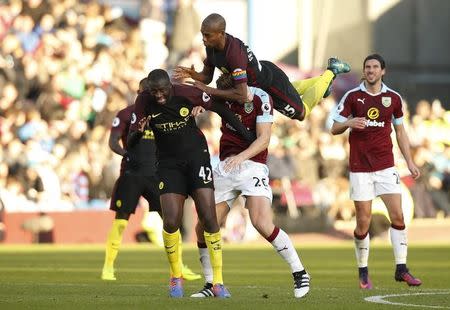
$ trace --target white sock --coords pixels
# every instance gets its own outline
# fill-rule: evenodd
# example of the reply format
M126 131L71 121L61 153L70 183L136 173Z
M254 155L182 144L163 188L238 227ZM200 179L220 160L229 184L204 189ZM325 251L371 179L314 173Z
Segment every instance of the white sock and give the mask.
M390 227L389 231L395 259L396 264L406 264L407 256L407 233L406 228L402 230L400 230Z
M279 232L271 243L274 248L277 252L289 265L293 273L304 270L304 268L296 251L288 235L281 229L279 229Z
M208 248L199 248L200 260L203 272L205 278L205 282L212 283L213 283L213 271L210 259Z
M369 266L368 265L369 252L370 244L370 237L368 233L364 239L359 239L355 237L354 236L355 250L356 258L358 267L360 268Z

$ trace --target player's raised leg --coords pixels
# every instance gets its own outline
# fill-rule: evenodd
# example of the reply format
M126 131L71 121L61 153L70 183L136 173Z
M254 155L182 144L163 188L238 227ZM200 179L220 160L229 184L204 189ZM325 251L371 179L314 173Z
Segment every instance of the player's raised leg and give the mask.
M310 287L310 277L303 266L290 238L284 231L273 224L273 218L270 201L267 197L259 196L248 196L246 202L246 206L249 211L250 218L253 225L260 234L269 242L270 242L279 255L284 259L291 269L294 280L294 296L297 298L301 298L308 294Z
M302 96L302 100L304 104L305 108L306 116L308 116L312 109L319 103L321 99L326 97L330 94L331 90L332 83L336 76L339 74L350 72L350 66L346 63L336 58L330 58L328 61L328 66L326 71L322 75L308 79L295 81L292 83L298 93Z

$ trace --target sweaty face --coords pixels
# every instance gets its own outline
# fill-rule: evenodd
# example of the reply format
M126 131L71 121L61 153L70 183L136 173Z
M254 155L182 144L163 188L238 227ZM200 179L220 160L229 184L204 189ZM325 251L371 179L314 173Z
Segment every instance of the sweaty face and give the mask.
M382 69L379 61L374 59L370 59L365 62L364 69L364 75L368 83L373 85L374 84L378 83L382 78L385 73L385 69Z
M157 103L162 105L166 103L170 98L171 88L171 83L167 81L159 81L155 82L149 82L148 85L150 93L153 97Z
M203 42L206 48L207 47L212 48L216 48L216 49L221 47L224 40L224 32L222 31L218 31L217 29L213 29L213 27L209 27L204 25L202 25L201 30Z

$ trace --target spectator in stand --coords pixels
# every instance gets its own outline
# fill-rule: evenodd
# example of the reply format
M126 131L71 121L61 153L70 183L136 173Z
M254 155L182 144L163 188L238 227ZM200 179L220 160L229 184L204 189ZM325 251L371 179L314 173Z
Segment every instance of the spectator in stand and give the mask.
M173 33L170 38L169 46L170 51L168 61L168 67L171 68L178 64L180 60L188 55L193 46L194 40L198 38L200 41L200 18L194 6L193 0L182 0L178 2L178 6L175 13Z

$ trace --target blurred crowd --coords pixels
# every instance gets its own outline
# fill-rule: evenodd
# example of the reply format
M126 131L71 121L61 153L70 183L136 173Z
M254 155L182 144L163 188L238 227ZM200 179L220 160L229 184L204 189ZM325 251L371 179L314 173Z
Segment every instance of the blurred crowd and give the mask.
M168 1L156 0L143 1L139 19L130 19L120 8L106 6L93 1L57 0L12 0L0 3L0 196L6 212L41 211L66 211L78 209L106 209L112 188L119 171L120 158L112 153L108 146L109 127L116 112L134 101L139 82L152 68L170 69L177 65L201 67L204 50L199 32L200 20L191 0ZM306 207L311 207L327 213L333 219L352 219L354 207L348 197L348 144L346 135L333 136L327 131L331 125L330 113L337 103L331 96L322 102L305 122L296 122L277 114L270 149L269 165L275 198L274 207L277 212L288 212L292 215ZM417 217L449 216L450 212L449 194L450 148L450 112L443 109L439 101L420 101L411 115L406 111L406 120L416 162L424 175L419 181L410 180L401 156L396 156L406 184L413 198ZM208 139L213 160L217 163L220 119L213 115L197 119Z

